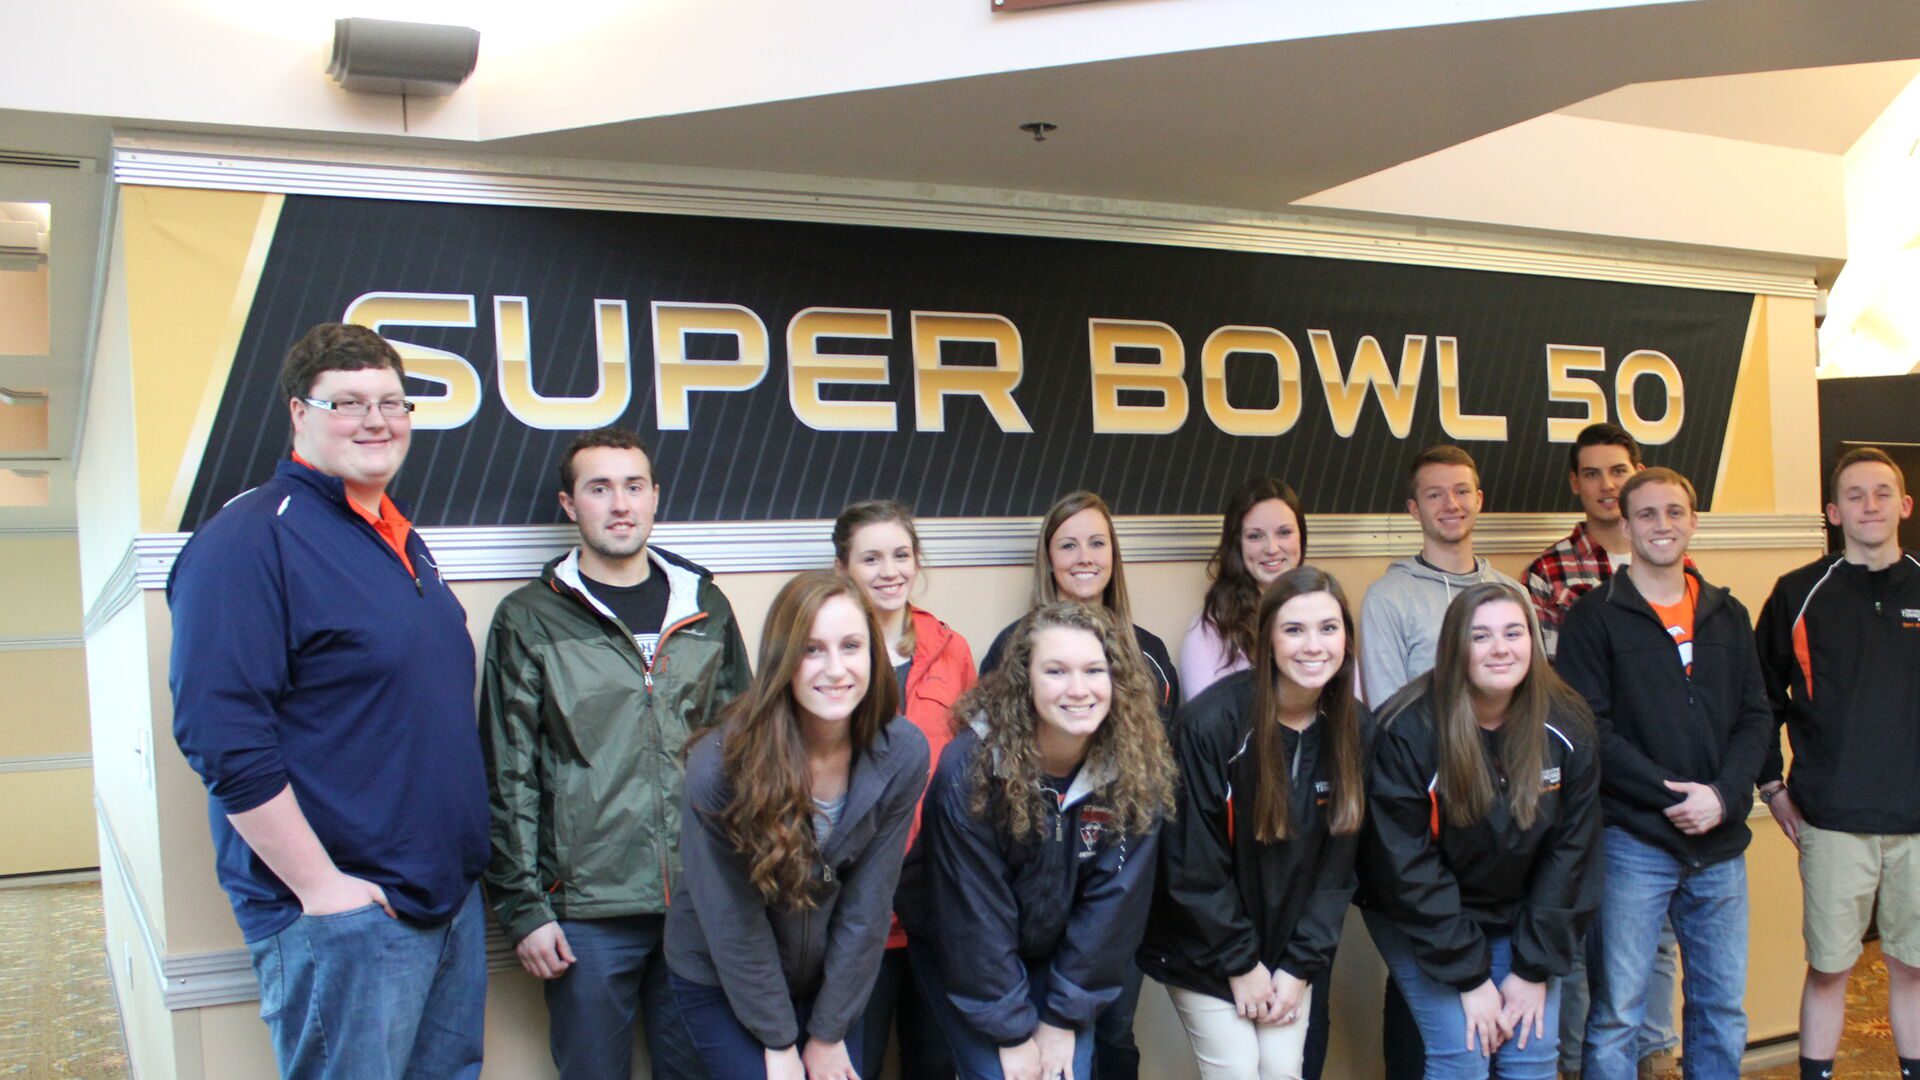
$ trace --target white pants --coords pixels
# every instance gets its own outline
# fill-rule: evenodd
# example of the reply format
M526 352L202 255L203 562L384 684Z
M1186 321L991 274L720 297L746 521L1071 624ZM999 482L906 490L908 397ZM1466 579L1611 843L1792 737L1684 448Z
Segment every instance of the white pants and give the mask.
M1305 1043L1312 1000L1310 987L1303 991L1297 1019L1291 1024L1276 1026L1259 1024L1238 1015L1233 1002L1174 987L1166 989L1191 1041L1202 1080L1301 1080Z

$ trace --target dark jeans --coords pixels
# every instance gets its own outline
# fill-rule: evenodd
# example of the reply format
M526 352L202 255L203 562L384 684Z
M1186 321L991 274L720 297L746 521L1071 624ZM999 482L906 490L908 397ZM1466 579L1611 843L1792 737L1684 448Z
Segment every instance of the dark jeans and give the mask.
M561 1080L629 1080L636 1022L643 1010L652 1077L656 1080L704 1080L706 1075L673 1002L661 945L664 915L645 915L589 920L563 920L559 923L576 961L561 977L542 984L550 1016L550 1048Z
M1332 965L1330 961L1310 982L1312 1006L1309 1010L1307 1035L1304 1046L1302 1073L1303 1080L1320 1080L1328 1051L1330 1038L1330 981Z
M1383 1004L1382 1027L1383 1058L1385 1066L1385 1080L1423 1080L1426 1069L1424 1040L1406 1000L1390 972L1386 981Z
M261 988L260 1013L269 1027L282 1080L474 1080L481 1072L486 975L484 910L477 885L451 921L439 926L426 926L391 917L375 905L326 916L303 916L273 936L248 944L251 961Z
M900 1076L909 1080L950 1080L954 1072L952 1058L939 1022L914 975L907 947L886 949L874 988L860 1022L865 1058L855 1063L863 1080L878 1080L881 1074L891 1031L898 1027Z
M1093 1075L1096 1080L1137 1080L1141 1056L1134 1037L1135 1016L1143 983L1143 972L1130 958L1120 997L1097 1015L1094 1027L1094 1060Z
M765 1047L737 1019L723 989L692 982L669 971L669 980L682 1023L710 1074L723 1080L766 1080ZM792 1002L801 1037L798 1049L805 1050L806 1027L813 1002L809 1000ZM850 1060L858 1065L862 1058L860 1026L856 1024L847 1034L845 1044ZM775 987L769 992L786 993L784 987Z
M913 972L947 1036L959 1080L1003 1080L998 1047L994 1041L972 1027L946 994L944 977L932 947L910 940L908 948L912 954ZM1094 1040L1088 1031L1077 1032L1073 1063L1073 1080L1085 1080L1093 1075ZM1047 961L1026 961L1028 997L1037 1010L1044 1004L1049 968Z

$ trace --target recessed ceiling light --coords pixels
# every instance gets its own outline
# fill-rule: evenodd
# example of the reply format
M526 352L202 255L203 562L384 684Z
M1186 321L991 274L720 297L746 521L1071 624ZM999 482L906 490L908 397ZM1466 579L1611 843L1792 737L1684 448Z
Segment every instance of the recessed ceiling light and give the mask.
M1058 125L1050 122L1040 121L1032 121L1019 125L1019 129L1032 135L1035 142L1046 141L1047 135L1058 129Z

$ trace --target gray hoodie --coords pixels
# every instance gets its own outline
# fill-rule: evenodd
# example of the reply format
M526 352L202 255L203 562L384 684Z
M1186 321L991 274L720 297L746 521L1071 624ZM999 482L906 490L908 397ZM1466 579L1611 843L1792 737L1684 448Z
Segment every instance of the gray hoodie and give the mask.
M1493 568L1485 559L1476 557L1475 569L1469 574L1448 574L1413 556L1392 562L1383 576L1366 591L1361 613L1361 671L1367 703L1374 709L1408 682L1433 669L1437 641L1444 614L1453 597L1470 585L1483 582L1500 582L1521 589L1514 580ZM1519 591L1523 604L1527 593Z

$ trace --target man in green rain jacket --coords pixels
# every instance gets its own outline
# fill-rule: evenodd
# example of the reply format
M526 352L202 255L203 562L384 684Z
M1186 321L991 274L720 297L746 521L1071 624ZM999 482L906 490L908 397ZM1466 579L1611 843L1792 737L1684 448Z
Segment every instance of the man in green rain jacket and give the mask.
M694 1079L704 1075L671 1001L660 944L665 913L678 877L683 747L693 732L711 724L749 681L748 655L731 607L706 570L647 544L660 496L650 455L634 433L608 428L579 435L560 462L560 505L579 528L580 544L500 603L492 623L483 674L480 715L490 783L493 851L486 879L491 904L526 971L544 981L553 1056L562 1080L629 1078L636 1016L644 1012L653 1077Z

